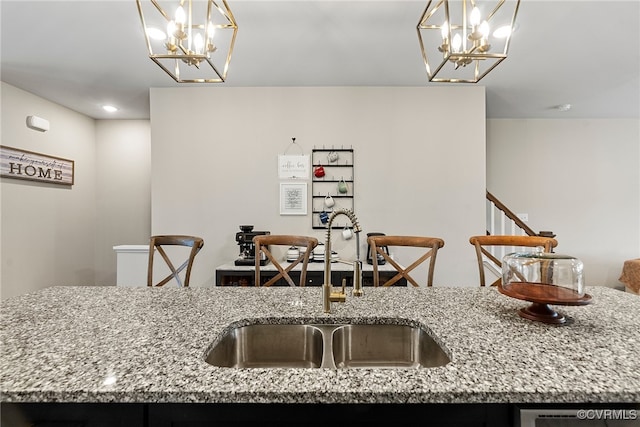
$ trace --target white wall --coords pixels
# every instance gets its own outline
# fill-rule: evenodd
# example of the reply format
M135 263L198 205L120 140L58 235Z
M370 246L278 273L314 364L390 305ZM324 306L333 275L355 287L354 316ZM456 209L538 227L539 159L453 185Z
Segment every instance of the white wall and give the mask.
M2 145L75 160L75 183L72 187L6 178L2 178L0 184L2 203L1 211L2 277L1 289L2 299L56 284L93 284L95 279L94 258L96 215L95 194L96 190L95 133L94 120L6 84L2 82L2 118L1 141ZM44 133L26 128L25 120L28 115L37 115L50 121L51 129Z
M116 283L116 255L112 246L127 244L147 244L150 234L150 218L151 206L150 183L151 176L150 133L150 122L146 120L97 120L96 124L97 184L96 196L97 216L96 239L96 284L112 285Z
M484 231L485 159L485 129L484 86L457 88L354 88L189 88L151 89L152 183L152 233L193 234L203 236L206 244L194 267L192 283L197 286L214 284L216 266L234 260L239 252L234 238L240 224L253 224L256 228L278 234L308 234L324 240L323 231L311 229L311 216L279 216L277 156L286 150L293 136L308 155L315 146L353 146L355 153L355 211L365 232L377 231L393 234L437 236L445 239L445 247L439 252L434 283L441 285L473 285L477 283L475 256L467 237ZM345 258L353 255L352 242L333 245Z
M586 285L620 286L618 280L624 260L640 257L640 122L636 120L504 120L487 121L487 188L515 212L529 214L529 225L536 230L551 230L556 233L559 245L556 251L578 257L584 262Z

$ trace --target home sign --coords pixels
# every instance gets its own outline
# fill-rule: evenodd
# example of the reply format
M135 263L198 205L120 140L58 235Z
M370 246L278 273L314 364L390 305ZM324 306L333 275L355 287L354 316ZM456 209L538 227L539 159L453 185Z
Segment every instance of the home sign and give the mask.
M0 176L3 177L20 179L64 185L74 185L74 161L66 159L23 150L5 146L0 146Z

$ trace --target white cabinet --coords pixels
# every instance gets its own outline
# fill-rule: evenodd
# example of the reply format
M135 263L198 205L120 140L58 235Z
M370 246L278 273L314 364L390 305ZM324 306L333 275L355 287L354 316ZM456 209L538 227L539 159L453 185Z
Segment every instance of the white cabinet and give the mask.
M117 255L117 277L116 284L119 286L126 286L131 287L147 285L147 277L148 255L149 245L120 245L113 247Z

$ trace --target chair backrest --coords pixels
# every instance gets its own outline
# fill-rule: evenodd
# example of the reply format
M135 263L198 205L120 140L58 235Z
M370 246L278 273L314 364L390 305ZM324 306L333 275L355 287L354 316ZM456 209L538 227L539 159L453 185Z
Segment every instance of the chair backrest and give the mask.
M502 265L501 259L494 255L487 247L497 246L517 248L520 247L543 247L545 252L551 252L552 248L556 247L558 243L555 239L549 237L533 236L497 235L482 235L470 237L469 242L475 247L480 277L480 286L485 286L485 269L484 256L501 269ZM497 286L502 282L500 277L491 284L491 286Z
M371 248L373 265L373 271L374 287L380 286L378 270L378 256L374 256L376 253L382 256L386 262L393 266L399 272L394 277L384 283L383 286L391 286L399 280L403 278L414 286L419 286L417 281L412 278L409 273L426 260L430 259L428 267L427 286L432 286L434 269L438 250L444 246L444 242L441 238L414 236L370 236L367 241ZM425 252L407 267L401 266L384 248L384 247L409 247L426 248Z
M318 240L313 237L290 235L277 235L272 234L255 236L253 240L255 247L255 286L270 286L278 281L279 279L284 278L290 286L296 286L289 274L289 272L302 261L299 286L305 286L307 269L310 255L315 247L318 245ZM294 246L307 248L304 251L300 250L300 255L285 268L283 268L271 251L270 246L285 246L289 247ZM265 254L266 258L277 268L278 274L271 278L263 284L261 284L260 275L260 268L261 252Z
M163 258L171 273L162 280L156 283L155 286L163 286L174 278L179 286L188 287L193 263L196 255L204 245L204 240L199 237L183 235L159 235L150 237L147 282L147 286L154 286L153 279L153 275L155 252L158 252ZM187 259L176 269L173 263L163 247L167 246L179 246L190 247ZM184 283L181 279L179 273L186 268ZM178 256L174 254L174 258Z

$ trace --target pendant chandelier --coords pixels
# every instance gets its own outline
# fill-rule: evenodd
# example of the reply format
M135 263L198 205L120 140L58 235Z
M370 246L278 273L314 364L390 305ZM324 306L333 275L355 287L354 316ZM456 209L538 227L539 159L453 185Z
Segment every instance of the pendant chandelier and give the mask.
M238 28L234 17L225 0L220 3L213 0L136 0L139 13L148 48L149 57L178 83L218 83L226 80Z
M512 35L519 6L521 0L480 1L474 0L429 0L417 26L418 37L429 82L448 82L477 83L507 57L510 40Z

